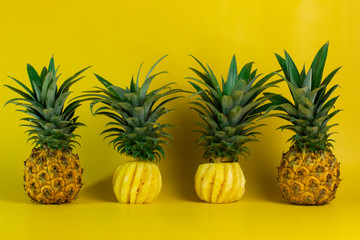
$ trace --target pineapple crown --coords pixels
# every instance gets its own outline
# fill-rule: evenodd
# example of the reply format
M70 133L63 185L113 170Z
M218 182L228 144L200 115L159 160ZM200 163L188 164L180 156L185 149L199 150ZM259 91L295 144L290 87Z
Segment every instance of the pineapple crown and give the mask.
M249 148L244 145L248 142L257 141L256 136L262 133L253 130L265 124L257 124L255 120L262 116L269 106L263 103L267 100L264 96L258 96L267 88L276 86L276 84L283 80L277 80L269 83L265 83L276 73L271 73L260 79L261 74L257 74L257 70L252 70L253 62L245 64L238 73L236 59L234 54L231 62L229 71L226 82L222 76L222 88L220 88L218 81L213 72L209 66L205 67L199 60L192 56L198 63L204 72L191 68L190 69L200 78L186 77L192 81L188 81L195 89L193 96L198 96L197 101L189 102L193 105L192 109L198 112L203 122L197 122L196 124L202 127L202 130L194 130L202 135L196 141L204 150L203 158L211 162L215 162L238 161L238 155L249 156ZM204 85L202 89L198 84Z
M154 64L149 71L146 76L142 86L139 86L139 77L142 64L139 69L136 80L132 77L130 87L122 88L114 85L103 78L95 74L96 77L105 88L94 87L97 89L90 91L85 91L82 97L86 100L91 101L90 108L94 115L104 115L113 120L107 123L108 128L100 134L106 134L105 138L112 138L111 143L118 152L145 161L153 162L158 161L165 156L165 152L162 146L164 144L169 145L168 140L172 141L172 136L163 130L174 125L157 123L158 119L165 114L172 110L165 107L166 104L181 97L177 96L164 99L166 97L183 91L179 89L171 89L169 86L176 83L170 83L152 91L148 92L149 87L154 78L159 75L167 72L163 71L152 75L150 75L153 70L156 66L166 55ZM94 106L102 102L102 106L94 110Z
M328 138L335 132L329 132L330 129L338 124L327 125L330 120L341 110L337 110L331 111L339 96L331 98L331 94L340 86L336 84L327 90L329 84L334 76L341 67L335 69L326 77L322 80L324 68L327 56L329 43L328 42L320 48L315 57L308 72L305 71L305 65L300 73L289 54L285 50L285 59L277 54L275 54L278 61L285 76L279 74L288 85L292 98L292 102L279 94L265 93L265 94L271 102L272 107L268 110L278 110L283 113L276 113L271 115L287 120L292 124L280 126L281 130L288 129L296 133L288 140L296 147L302 149L307 148L313 151L321 150L325 150L331 147L334 140Z
M54 57L51 57L48 69L43 66L40 76L30 64L27 65L27 70L31 86L31 89L21 82L12 77L11 79L21 86L22 90L8 85L4 86L8 88L20 95L22 97L10 99L5 105L11 103L23 108L16 110L31 115L20 120L27 122L19 126L25 126L31 128L25 132L29 135L28 141L33 141L35 147L55 149L71 149L74 145L79 143L74 138L78 136L73 133L80 126L84 126L84 124L77 121L79 116L74 117L75 111L81 104L81 100L70 100L67 106L65 107L66 100L71 93L69 90L72 85L84 77L79 77L88 67L83 69L64 81L58 89L57 82L61 74L57 75L58 68L55 70Z

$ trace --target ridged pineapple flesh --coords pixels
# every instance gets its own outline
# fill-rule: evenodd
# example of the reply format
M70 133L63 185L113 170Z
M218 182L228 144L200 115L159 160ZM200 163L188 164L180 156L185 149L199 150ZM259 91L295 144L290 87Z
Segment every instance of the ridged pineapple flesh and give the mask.
M119 202L124 203L135 203L139 204L144 203L150 203L156 199L160 192L162 187L162 178L157 164L149 162L133 161L135 162L129 162L121 163L117 168L113 176L113 186L114 192Z
M243 195L245 191L245 183L246 181L244 175L240 166L236 161L231 163L206 163L199 165L198 169L195 176L195 189L197 194L201 200L212 203L227 203L234 202L240 199Z

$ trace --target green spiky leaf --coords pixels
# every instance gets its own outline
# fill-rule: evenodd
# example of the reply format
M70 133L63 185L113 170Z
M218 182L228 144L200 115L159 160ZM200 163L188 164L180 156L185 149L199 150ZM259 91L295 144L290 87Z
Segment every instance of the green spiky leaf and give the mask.
M74 117L76 108L80 106L81 101L77 100L71 101L66 107L66 101L71 92L67 91L73 83L66 86L67 80L64 83L67 89L63 92L56 93L57 87L57 80L60 75L56 76L54 58L52 57L49 64L49 68L44 67L40 75L36 71L29 63L27 69L32 90L31 90L22 83L14 78L11 78L25 90L24 92L9 85L4 85L22 97L9 100L6 104L12 103L19 107L18 111L22 112L31 116L31 118L22 118L21 120L31 124L24 124L20 125L32 128L26 132L29 134L29 141L33 141L35 147L58 149L67 149L72 148L75 144L79 144L75 140L76 135L72 133L80 126L85 125L77 121L78 117ZM78 75L87 69L85 69L75 74Z
M172 95L184 91L177 89L171 89L169 86L175 83L166 84L155 90L149 91L152 81L160 74L165 73L164 71L150 75L154 69L161 60L167 56L165 55L156 62L151 68L147 74L142 85L140 87L140 71L143 64L141 64L137 75L136 82L132 77L128 86L124 89L111 83L105 79L96 74L95 75L99 81L106 88L94 88L97 90L85 91L81 98L84 101L90 101L90 109L96 115L104 115L112 120L105 125L108 126L114 126L104 130L102 133L107 138L111 139L110 143L120 154L124 154L144 161L156 162L165 156L165 152L161 145L168 145L166 139L172 139L172 136L163 131L164 129L173 126L168 124L162 124L158 122L161 117L170 111L166 107L169 102L179 98L179 96L172 97Z

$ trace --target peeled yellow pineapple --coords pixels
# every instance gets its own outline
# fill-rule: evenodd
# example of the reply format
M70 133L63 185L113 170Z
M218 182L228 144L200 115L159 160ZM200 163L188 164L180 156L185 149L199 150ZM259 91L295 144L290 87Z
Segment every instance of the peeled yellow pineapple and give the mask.
M149 162L133 161L135 162L129 162L121 163L117 168L113 176L113 186L114 192L119 202L124 203L149 203L155 200L159 194L161 190L162 186L162 178L157 164Z
M244 175L240 166L236 161L231 163L205 163L200 165L195 176L195 189L197 194L201 200L212 203L227 203L236 201L240 199L243 195L245 191L245 183L246 181Z

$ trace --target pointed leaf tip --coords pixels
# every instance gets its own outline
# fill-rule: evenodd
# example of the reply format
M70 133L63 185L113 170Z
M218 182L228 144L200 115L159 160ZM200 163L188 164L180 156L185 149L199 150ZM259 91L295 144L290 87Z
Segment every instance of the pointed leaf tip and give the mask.
M224 86L223 92L225 95L229 95L231 92L231 91L236 83L238 79L238 75L237 68L236 58L235 55L234 55L231 61L230 67L229 70L227 79Z
M150 69L145 78L146 80L148 78L153 70L157 65L160 61L161 61L166 57L169 55L165 55L159 59Z

